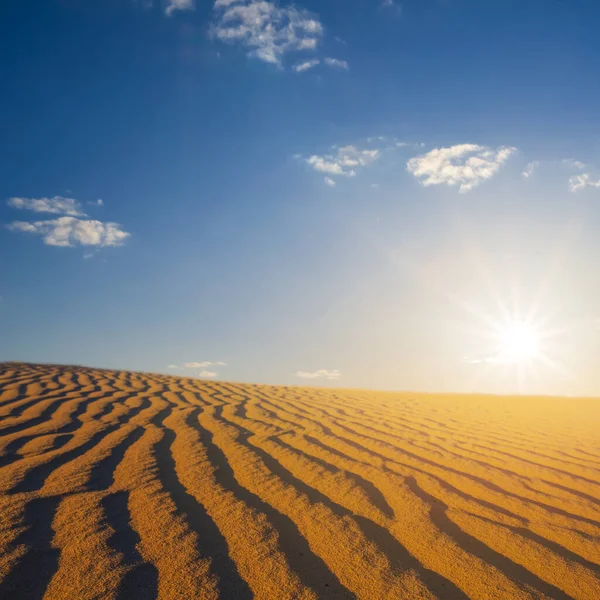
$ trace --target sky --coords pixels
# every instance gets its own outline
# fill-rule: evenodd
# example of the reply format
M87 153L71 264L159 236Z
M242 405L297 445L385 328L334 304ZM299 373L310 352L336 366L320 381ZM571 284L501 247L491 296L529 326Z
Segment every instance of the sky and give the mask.
M0 360L76 364L233 381L418 391L600 395L600 153L599 4L594 0L506 0L500 3L463 0L300 0L296 3L250 0L34 0L0 3Z

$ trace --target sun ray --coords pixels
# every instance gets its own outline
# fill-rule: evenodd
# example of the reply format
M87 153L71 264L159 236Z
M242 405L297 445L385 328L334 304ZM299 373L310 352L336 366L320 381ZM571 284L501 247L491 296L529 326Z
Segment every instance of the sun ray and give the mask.
M528 312L527 318L533 320L537 318L540 309L549 292L551 285L558 275L565 262L570 248L575 240L580 236L582 229L582 224L581 220L575 220L568 223L564 237L557 245L552 259L549 261L547 270L539 286L534 299Z

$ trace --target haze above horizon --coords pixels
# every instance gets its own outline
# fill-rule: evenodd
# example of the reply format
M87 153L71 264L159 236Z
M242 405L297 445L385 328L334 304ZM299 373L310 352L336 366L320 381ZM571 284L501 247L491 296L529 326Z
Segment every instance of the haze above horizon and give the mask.
M597 3L530 0L489 4L468 0L303 0L294 3L251 0L105 0L4 3L0 8L2 96L0 124L0 361L63 363L260 383L445 392L599 395L600 307L600 150Z

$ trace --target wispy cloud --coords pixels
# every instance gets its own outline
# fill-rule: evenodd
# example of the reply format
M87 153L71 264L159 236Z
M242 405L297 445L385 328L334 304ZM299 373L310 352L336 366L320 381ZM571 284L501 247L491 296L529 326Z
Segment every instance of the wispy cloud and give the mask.
M222 361L193 361L191 362L187 362L182 365L172 364L168 366L168 369L175 370L200 369L198 376L201 378L211 378L218 377L218 373L215 369L226 366L226 363Z
M410 159L407 163L407 170L422 182L424 186L438 185L459 186L459 193L465 193L471 190L485 180L490 179L517 149L512 147L502 147L495 149L484 146L469 144L461 144L456 146L435 149L425 154Z
M306 61L296 65L293 69L297 72L304 72L311 69L320 64L320 60L319 59L316 59L312 60Z
M326 175L324 180L326 185L333 187L337 184L335 177L354 177L363 169L368 167L383 157L400 151L405 147L419 147L423 145L401 141L393 136L376 135L368 137L354 144L341 146L337 145L331 146L328 152L321 154L313 154L309 155L295 154L294 158L308 164L313 170Z
M60 196L36 198L12 197L7 202L10 207L21 210L27 210L39 213L57 214L61 214L78 217L86 216L82 209L81 205L77 200Z
M199 376L201 378L214 378L218 376L218 373L214 371L207 370L204 370L200 371Z
M195 9L195 0L167 0L165 8L165 14L170 17L174 12L179 11L189 11Z
M324 63L328 66L332 68L343 70L349 70L349 65L347 61L334 58L328 57L324 59Z
M397 14L401 14L402 12L402 5L398 2L395 0L381 0L380 4L381 8L391 10L395 12Z
M51 246L70 247L80 245L84 246L113 247L122 245L131 234L123 230L119 224L94 220L84 220L69 216L64 216L53 220L35 221L36 222L15 221L7 226L10 231L24 232L42 236L45 244Z
M214 6L215 17L211 30L212 36L226 43L237 43L248 49L248 55L257 59L280 66L285 53L316 49L323 35L323 28L318 18L309 12L292 6L286 7L264 0L216 0Z
M226 366L226 363L219 361L202 361L198 362L190 362L184 363L183 367L189 369L215 367L221 367Z
M573 159L574 158L570 158L566 159L563 159L562 163L566 166L570 168L579 170L583 170L585 169L587 165L581 161Z
M596 180L592 179L590 173L584 173L572 176L571 176L568 183L570 192L575 193L584 189L587 187L600 188L600 180Z
M578 160L572 158L562 159L562 164L571 170L588 171L577 174L571 176L568 181L568 188L571 193L575 193L583 190L587 187L596 188L600 188L600 179L593 179L588 169L590 165Z
M328 156L312 155L305 160L314 170L324 173L328 173L332 175L356 176L356 171L352 169L344 169L342 165L332 156Z
M349 145L341 147L333 147L334 153L323 155L312 155L305 159L306 163L315 170L322 173L326 173L330 176L341 176L352 177L356 175L358 169L362 168L376 161L381 156L381 150L377 149L362 149L354 145Z
M521 174L523 178L530 178L535 170L539 167L540 163L539 161L533 161L529 163L528 163L525 168L523 172Z
M319 379L336 380L340 378L342 374L339 370L328 370L323 369L312 372L300 371L295 372L298 378L309 379Z

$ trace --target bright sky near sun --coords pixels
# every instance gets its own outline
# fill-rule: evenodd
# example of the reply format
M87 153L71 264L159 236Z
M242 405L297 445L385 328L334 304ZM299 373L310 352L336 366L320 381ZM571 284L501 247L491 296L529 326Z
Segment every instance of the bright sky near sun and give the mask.
M0 360L81 364L253 382L412 390L600 394L600 154L599 3L595 1L521 0L494 2L466 0L300 0L296 3L243 0L41 0L0 4Z

